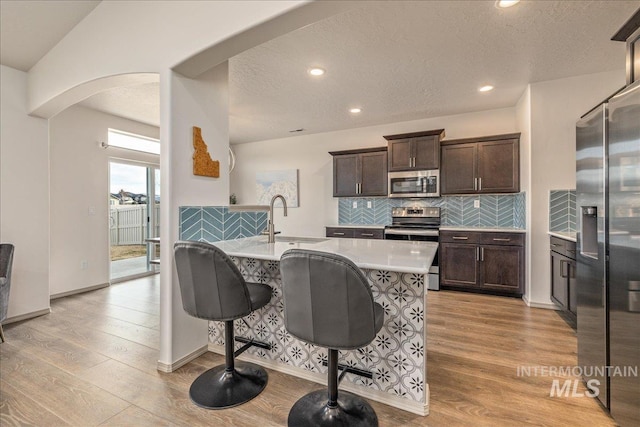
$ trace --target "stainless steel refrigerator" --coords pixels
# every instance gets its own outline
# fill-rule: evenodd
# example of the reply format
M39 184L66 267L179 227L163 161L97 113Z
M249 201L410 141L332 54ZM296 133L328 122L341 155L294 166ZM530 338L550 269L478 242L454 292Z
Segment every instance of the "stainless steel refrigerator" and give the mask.
M576 127L576 185L578 226L576 283L578 304L577 311L578 363L583 369L584 381L595 380L599 390L597 397L621 426L640 426L640 377L634 374L640 366L640 81L625 88L581 118Z

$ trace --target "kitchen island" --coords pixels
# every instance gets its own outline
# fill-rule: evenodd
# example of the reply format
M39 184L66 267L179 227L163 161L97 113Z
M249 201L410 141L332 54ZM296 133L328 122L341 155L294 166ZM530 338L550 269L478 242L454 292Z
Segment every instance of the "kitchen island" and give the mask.
M239 358L252 361L265 367L324 384L327 380L327 349L305 343L291 336L284 327L284 310L279 263L282 253L291 248L309 249L339 254L351 259L363 272L369 281L374 298L385 310L384 324L373 343L358 350L340 351L339 363L373 372L373 379L347 374L339 387L364 397L421 415L428 415L429 394L426 371L426 327L425 322L428 272L437 249L437 243L425 242L406 242L385 240L314 238L277 236L275 243L267 243L266 235L234 240L211 242L230 255L247 281L267 284L273 288L273 295L269 304L245 318L247 325L242 321L234 322L235 335L271 343L271 351L252 346ZM224 326L222 322L209 322L209 350L224 354Z

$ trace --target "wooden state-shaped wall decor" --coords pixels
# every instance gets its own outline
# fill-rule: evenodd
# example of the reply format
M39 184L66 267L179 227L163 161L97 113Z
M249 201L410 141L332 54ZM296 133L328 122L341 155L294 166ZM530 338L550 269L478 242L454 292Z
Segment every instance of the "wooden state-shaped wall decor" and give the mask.
M212 177L218 178L220 175L220 170L219 161L213 161L208 151L207 145L203 139L201 133L201 128L194 126L193 129L193 144L194 148L193 161L193 175Z

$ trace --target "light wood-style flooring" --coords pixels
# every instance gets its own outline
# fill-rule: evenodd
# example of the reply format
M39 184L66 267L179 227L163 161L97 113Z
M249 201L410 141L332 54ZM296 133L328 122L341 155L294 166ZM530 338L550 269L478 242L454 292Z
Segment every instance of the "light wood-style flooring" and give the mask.
M170 375L156 371L159 335L159 277L155 276L123 283L96 291L52 301L52 314L5 326L6 343L0 345L0 423L2 427L22 425L49 426L284 426L291 406L303 395L323 386L269 370L269 382L265 391L253 401L233 409L214 411L198 408L189 401L188 389L195 377L212 366L223 363L223 356L207 353ZM441 291L428 293L428 381L431 393L429 417L421 417L371 401L382 426L609 426L616 425L592 398L584 397L549 397L553 377L517 377L517 366L572 366L576 364L576 335L554 311L526 307L521 300L453 292Z

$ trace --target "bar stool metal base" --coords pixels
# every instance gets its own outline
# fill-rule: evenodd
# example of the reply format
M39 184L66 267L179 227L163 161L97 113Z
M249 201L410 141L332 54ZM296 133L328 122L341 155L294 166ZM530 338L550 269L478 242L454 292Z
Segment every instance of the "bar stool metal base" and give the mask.
M331 426L368 427L378 427L378 422L377 415L367 401L351 393L340 391L338 398L338 405L332 408L328 406L327 390L319 390L308 394L304 396L296 402L290 411L288 418L288 427L307 427L318 426L327 427Z
M261 367L252 363L236 361L233 370L227 371L225 365L220 365L208 370L199 376L191 385L189 394L192 401L198 406L209 409L221 409L233 407L249 401L258 395L266 386L268 379L266 371Z

